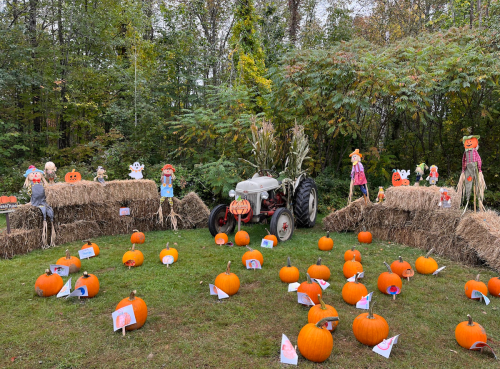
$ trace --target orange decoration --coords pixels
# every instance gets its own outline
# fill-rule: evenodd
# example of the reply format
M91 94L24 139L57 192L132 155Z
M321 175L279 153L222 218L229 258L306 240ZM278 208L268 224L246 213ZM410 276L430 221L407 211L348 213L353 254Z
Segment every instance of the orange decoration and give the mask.
M488 289L489 293L493 296L500 297L500 277L494 277L490 279L488 283Z
M338 312L333 306L325 304L325 303L319 294L318 297L320 303L314 306L309 310L308 317L308 323L316 324L321 320L326 317L338 317ZM333 332L337 326L339 322L338 320L333 321L331 325L332 327L329 331Z
M401 177L400 173L394 170L393 169L392 182L393 186L396 187L401 186L403 183L403 181Z
M80 173L75 171L75 169L71 170L73 171L67 173L65 176L65 182L69 183L73 183L81 181L82 178Z
M82 277L80 277L77 281L75 285L75 289L76 289L83 286L87 286L88 294L88 296L82 296L82 298L91 298L95 296L99 291L100 286L98 278L94 275L93 274L89 274L85 271Z
M354 246L349 250L347 250L344 254L344 259L345 261L349 261L353 259L353 257L354 257L356 261L361 263L361 252L360 254L359 250L355 250L355 246Z
M438 265L436 261L431 257L429 257L430 255L434 250L434 248L431 248L425 256L421 256L416 260L415 265L416 271L421 274L431 274L435 272L438 268Z
M345 302L351 305L356 305L356 303L360 301L363 297L368 295L367 288L363 284L358 281L358 272L355 276L355 282L347 282L344 286L342 290L342 296Z
M57 260L56 264L61 265L68 266L69 268L69 273L72 273L79 272L81 267L81 262L79 258L72 256L70 256L69 250L66 250L66 256L61 258Z
M268 234L263 238L265 239L273 241L273 247L276 247L278 243L278 240L276 236L271 234L267 228L266 229L266 230Z
M133 244L131 250L127 251L123 256L122 259L122 263L129 267L129 270L132 266L136 267L142 265L144 260L144 257L141 251L137 250L135 250L135 244Z
M333 239L329 237L329 230L326 235L326 236L321 237L318 242L318 248L322 251L328 251L333 249L334 243Z
M382 317L376 314L373 314L373 307L375 302L370 304L370 312L361 314L355 318L352 326L353 332L357 340L362 343L369 346L373 346L378 344L388 337L389 331L389 326L386 320Z
M469 350L474 343L478 342L487 342L487 336L485 331L483 327L479 324L473 321L471 316L467 315L469 321L462 322L457 325L455 332L455 336L457 341L460 346Z
M400 277L404 277L403 274L406 270L411 269L412 269L411 265L407 262L402 260L404 259L400 256L399 255L399 259L393 262L390 266L392 271Z
M35 291L38 296L43 297L49 297L55 295L60 291L64 284L62 278L57 274L53 274L49 269L45 269L45 274L43 274L36 280L35 285Z
M312 265L308 268L307 272L311 277L311 278L327 280L330 278L331 273L328 267L324 265L321 264L321 258L318 258L317 263Z
M352 260L348 261L345 262L343 268L343 273L345 277L346 278L350 278L354 276L358 273L359 273L363 272L363 268L361 264L355 260L355 257L353 256Z
M133 232L134 232L131 236L131 243L134 244L143 244L145 241L145 237L144 233L140 232L136 229L134 229Z
M232 214L237 215L241 215L246 214L250 211L251 207L251 205L249 201L245 199L241 199L243 200L235 200L231 202L230 207L229 209Z
M366 231L363 231L358 233L358 242L363 243L371 244L372 242L372 235L371 233Z
M227 243L228 241L228 236L224 233L218 233L215 237L215 243L219 245L222 245ZM222 240L222 241L219 240L223 239Z
M280 273L279 271L280 280L285 283L294 283L298 281L299 279L299 271L296 267L291 265L290 257L288 257L287 260L287 266L281 268Z
M380 291L381 292L388 295L387 288L391 286L396 286L400 289L402 289L402 282L400 277L392 271L390 266L385 261L384 264L387 267L388 271L380 274L377 284Z
M100 253L100 249L98 245L94 243L93 243L89 240L85 240L82 242L87 242L87 243L83 245L81 249L93 248L95 256L98 256Z
M242 257L242 262L245 267L246 267L246 261L248 260L255 259L259 261L262 267L264 260L263 256L260 251L256 250L253 249L247 246L247 247L249 251L246 251Z
M125 330L129 331L137 329L142 327L146 321L148 312L147 310L147 306L143 299L136 296L136 291L131 291L130 297L122 299L116 307L115 311L128 305L132 305L134 313L136 319L136 323L125 327Z
M306 274L307 279L308 280L302 283L301 283L297 290L297 292L299 292L306 293L315 304L319 303L318 295L322 296L322 290L320 286L316 282L312 282L311 278L310 278L309 274Z
M228 261L226 272L222 273L217 276L215 280L214 285L221 290L231 296L237 293L239 289L240 285L240 281L238 277L234 273L230 272L231 261Z
M245 231L240 231L236 233L235 237L235 241L236 245L241 246L246 246L249 244L250 240L250 238L247 232Z
M163 258L168 255L170 255L174 258L174 262L176 262L178 258L178 252L175 248L171 248L170 249L169 244L167 241L166 248L161 251L160 254L160 261L163 262Z
M480 281L479 282L480 274L478 274L475 280L470 280L465 284L464 288L466 296L470 299L472 299L472 290L476 290L480 292L486 296L488 293L488 289L485 283L484 283Z

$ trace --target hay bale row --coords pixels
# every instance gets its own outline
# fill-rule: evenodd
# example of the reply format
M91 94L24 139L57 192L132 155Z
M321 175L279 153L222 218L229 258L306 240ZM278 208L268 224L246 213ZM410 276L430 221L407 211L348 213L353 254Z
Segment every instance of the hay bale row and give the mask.
M80 241L91 238L95 238L101 235L101 230L98 225L96 221L75 221L77 222L66 224L61 225L58 227L56 227L57 234L56 239L56 244L62 244L66 243L80 240Z
M36 249L42 248L41 236L42 234L41 230L25 230L13 229L9 235L5 232L0 234L0 257L5 258L12 258L14 255L25 254Z
M373 205L372 203L368 203L368 205L365 205L364 199L360 198L350 204L344 208L340 210L333 212L323 219L323 225L324 229L331 232L352 231L356 229L359 225L363 218L364 209Z
M372 206L366 207L363 218L362 223L367 229L371 229L373 227L404 227L410 224L413 217L413 213L408 211L398 209L390 208L382 204L376 204Z
M440 199L440 187L436 186L425 187L423 186L400 186L398 187L389 187L385 192L385 199L384 203L387 207L410 211L434 211L440 208L438 206ZM459 209L460 203L460 199L456 192L453 188L446 188L451 199L451 209Z

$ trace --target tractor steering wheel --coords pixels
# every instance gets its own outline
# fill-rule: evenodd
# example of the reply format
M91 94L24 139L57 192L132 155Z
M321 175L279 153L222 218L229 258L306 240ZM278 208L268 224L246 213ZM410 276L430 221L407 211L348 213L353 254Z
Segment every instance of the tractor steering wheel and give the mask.
M261 169L259 172L259 176L262 173L267 172L273 174L277 177L279 177L279 173L272 169Z

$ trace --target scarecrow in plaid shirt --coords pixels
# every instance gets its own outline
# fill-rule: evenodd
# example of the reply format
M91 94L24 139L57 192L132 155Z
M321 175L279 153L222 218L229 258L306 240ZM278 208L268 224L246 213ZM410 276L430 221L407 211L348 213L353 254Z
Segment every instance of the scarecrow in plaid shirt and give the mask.
M457 193L461 195L462 199L467 198L464 213L467 208L471 193L473 189L474 197L474 211L476 211L476 195L480 212L485 210L483 203L486 186L481 168L482 164L481 158L477 150L479 149L478 140L481 136L475 135L463 136L463 142L465 150L462 160L462 171L457 188Z

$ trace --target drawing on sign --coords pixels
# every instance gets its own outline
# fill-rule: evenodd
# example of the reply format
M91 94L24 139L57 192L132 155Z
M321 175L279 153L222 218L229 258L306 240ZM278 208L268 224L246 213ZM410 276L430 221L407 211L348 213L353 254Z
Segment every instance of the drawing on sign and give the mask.
M77 288L67 296L66 297L66 298L73 297L84 297L88 296L88 291L87 286L84 286Z
M324 279L320 279L312 278L318 283L322 289L323 290L325 290L329 285L330 287L330 283L323 280Z
M230 296L219 288L212 284L209 284L210 291L210 295L217 295L219 299L228 298Z
M491 350L496 360L497 358L496 354L494 351L491 346L490 346L486 343L485 342L477 341L470 347L470 350L475 350L485 348L483 347L487 347Z
M84 249L78 250L80 260L81 259L87 259L96 255L95 254L93 247L89 247Z
M122 216L129 216L130 214L130 208L126 207L123 207L119 209L119 215Z
M390 286L386 290L388 294L393 296L393 299L397 298L396 297L396 295L400 294L401 291L399 287L394 285Z
M369 309L369 304L372 299L373 291L366 296L362 297L361 300L357 302L356 307L356 308L363 309Z
M262 239L261 243L261 247L273 249L273 240L266 239Z
M373 348L373 351L377 353L386 358L389 358L393 345L397 343L399 335L386 339L385 339L380 343Z
M298 360L298 356L295 349L286 335L282 334L280 361L287 364L297 365Z
M473 290L471 296L472 299L478 298L481 300L479 301L484 301L486 305L489 305L490 301L489 298L479 291L475 290Z
M288 292L296 292L297 290L300 285L300 283L296 282L294 283L290 283L288 286Z
M114 331L122 329L128 326L136 323L136 319L133 308L133 305L128 305L119 309L112 313L113 327Z
M53 274L57 274L61 276L68 276L69 274L69 268L68 266L60 265L50 265L50 269Z
M259 260L253 259L250 259L246 260L246 268L249 269L261 269L261 265Z
M173 264L174 260L174 257L171 255L168 255L164 256L162 260L163 264L170 265L168 264Z
M57 298L66 296L70 294L71 292L71 278L69 278L69 279L61 289L57 295Z
M308 306L313 306L315 305L313 301L311 299L306 293L298 292L297 293L298 299L298 303Z

